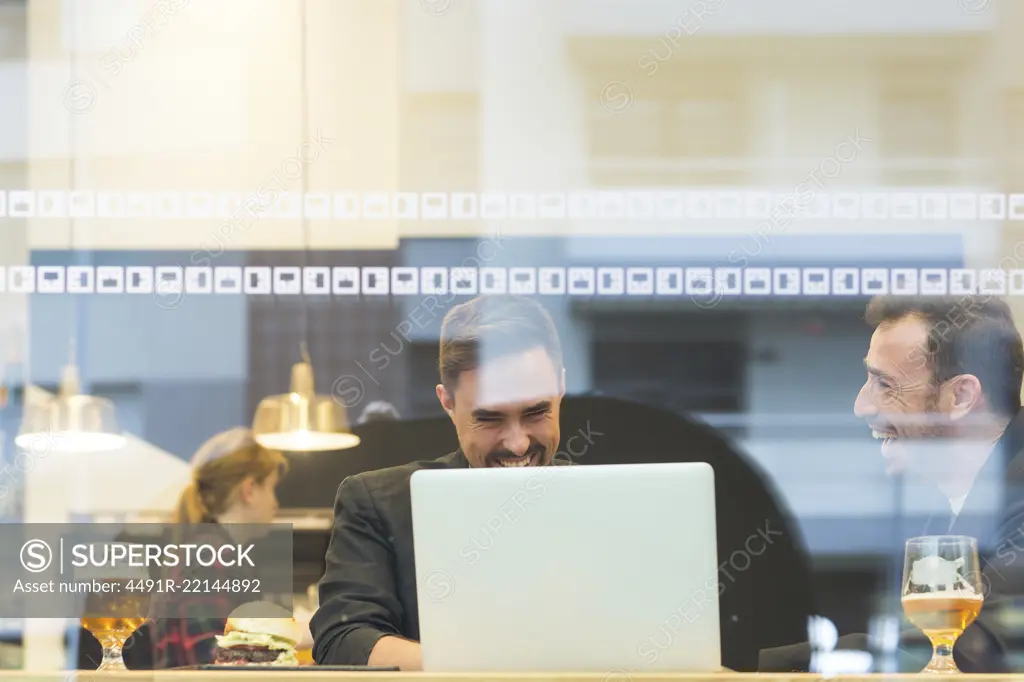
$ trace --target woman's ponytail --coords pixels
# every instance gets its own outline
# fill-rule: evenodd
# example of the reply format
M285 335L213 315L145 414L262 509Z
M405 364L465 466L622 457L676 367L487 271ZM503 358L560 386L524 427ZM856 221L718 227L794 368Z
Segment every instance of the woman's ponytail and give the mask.
M180 495L173 516L174 523L182 525L213 523L235 502L239 487L249 477L260 485L273 473L283 476L288 467L287 461L281 452L264 449L256 443L248 429L238 428L218 434L202 445L192 460L192 480Z
M173 521L180 524L199 524L208 520L209 513L203 501L197 481L194 479L180 494L177 506L174 514Z

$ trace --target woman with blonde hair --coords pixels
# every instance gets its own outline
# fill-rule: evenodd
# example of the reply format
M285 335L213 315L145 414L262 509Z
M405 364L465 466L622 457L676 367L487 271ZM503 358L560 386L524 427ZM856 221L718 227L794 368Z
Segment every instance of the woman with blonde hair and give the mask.
M193 478L179 497L173 521L180 524L216 523L271 523L278 508L275 491L276 486L289 467L282 453L265 449L256 443L249 429L239 427L218 434L203 444L192 459Z
M265 449L254 440L249 429L235 428L216 435L203 444L192 459L192 480L180 495L173 518L180 532L189 534L191 542L197 532L208 536L212 542L231 543L230 524L270 524L279 508L275 488L288 469L288 462L281 453ZM162 598L158 616L150 624L153 647L153 668L165 668L213 663L217 635L223 634L227 614L242 603L253 600L253 595L220 592L213 594L154 595ZM196 614L197 609L203 613L222 613L225 617L214 618ZM168 613L182 614L180 617L168 617ZM201 600L201 606L196 609L196 600Z

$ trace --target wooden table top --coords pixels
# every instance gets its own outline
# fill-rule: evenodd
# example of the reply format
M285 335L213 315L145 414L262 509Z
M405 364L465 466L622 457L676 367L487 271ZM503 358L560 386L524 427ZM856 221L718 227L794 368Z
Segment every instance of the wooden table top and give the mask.
M7 682L191 682L198 680L224 682L282 682L300 677L323 682L334 679L349 682L529 682L750 682L757 680L806 682L823 679L840 682L857 680L874 682L933 679L932 675L898 674L824 677L816 674L764 674L723 672L710 674L636 673L627 677L621 674L583 673L465 673L357 672L319 671L313 666L304 672L256 670L208 671L139 671L119 672L75 671L29 672L10 670L0 670L0 680ZM957 675L956 682L993 682L1004 680L1024 681L1024 675Z

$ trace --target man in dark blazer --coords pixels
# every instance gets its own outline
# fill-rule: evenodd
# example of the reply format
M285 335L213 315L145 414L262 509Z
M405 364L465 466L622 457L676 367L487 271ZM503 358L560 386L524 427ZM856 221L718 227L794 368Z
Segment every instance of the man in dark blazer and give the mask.
M1024 413L1020 410L1024 355L1021 336L1004 301L988 296L906 298L881 296L870 302L865 319L875 328L865 362L868 378L855 400L855 413L865 421L879 441L887 473L904 473L912 479L932 484L944 496L947 508L933 515L919 535L967 535L978 539L985 601L979 620L967 628L954 647L954 658L962 672L995 673L1011 671L1000 615L1014 599L1024 596L1024 556L1018 556L1024 548ZM760 671L806 670L811 652L807 643L761 651L759 666ZM865 649L867 637L855 634L840 638L837 649ZM993 501L983 486L986 481L999 481L1002 499Z
M436 387L437 397L454 424L460 448L445 457L355 475L343 480L336 495L334 524L326 558L326 572L319 585L320 607L311 622L315 661L320 664L395 666L408 671L422 668L410 501L410 477L416 470L446 468L544 466L552 464L560 440L559 407L566 387L561 345L550 315L534 300L516 296L481 296L451 309L442 322L439 358L440 382Z

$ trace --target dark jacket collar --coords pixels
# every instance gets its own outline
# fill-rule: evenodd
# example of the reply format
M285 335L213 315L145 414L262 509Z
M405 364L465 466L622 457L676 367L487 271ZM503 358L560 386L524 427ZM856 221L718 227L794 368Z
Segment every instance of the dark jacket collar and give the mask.
M1024 482L1024 457L1020 456L1024 448L1024 409L1021 409L1010 423L997 444L996 454L1000 454L998 466L1006 466L1006 476L1008 480L1014 480L1018 482ZM985 466L992 466L992 460L997 457L991 457Z
M1003 480L1003 495L1008 498L1002 501L1001 507L1005 508L1024 491L1024 429L1024 408L1011 421L993 449L987 460L976 476L975 482L990 480ZM991 514L978 509L985 504L984 492L977 490L976 484L969 493L959 514L952 525L957 527L961 518L966 519L972 516Z
M1015 479L1019 482L1024 481L1024 456L1020 456L1024 446L1024 410L1020 410L1010 422L993 449L991 454L974 480L978 481L995 478L1001 478L1008 483ZM974 494L975 501L980 498L980 494ZM972 497L969 493L968 500Z
M441 459L446 465L447 468L469 468L469 463L460 447L459 449L445 456Z

